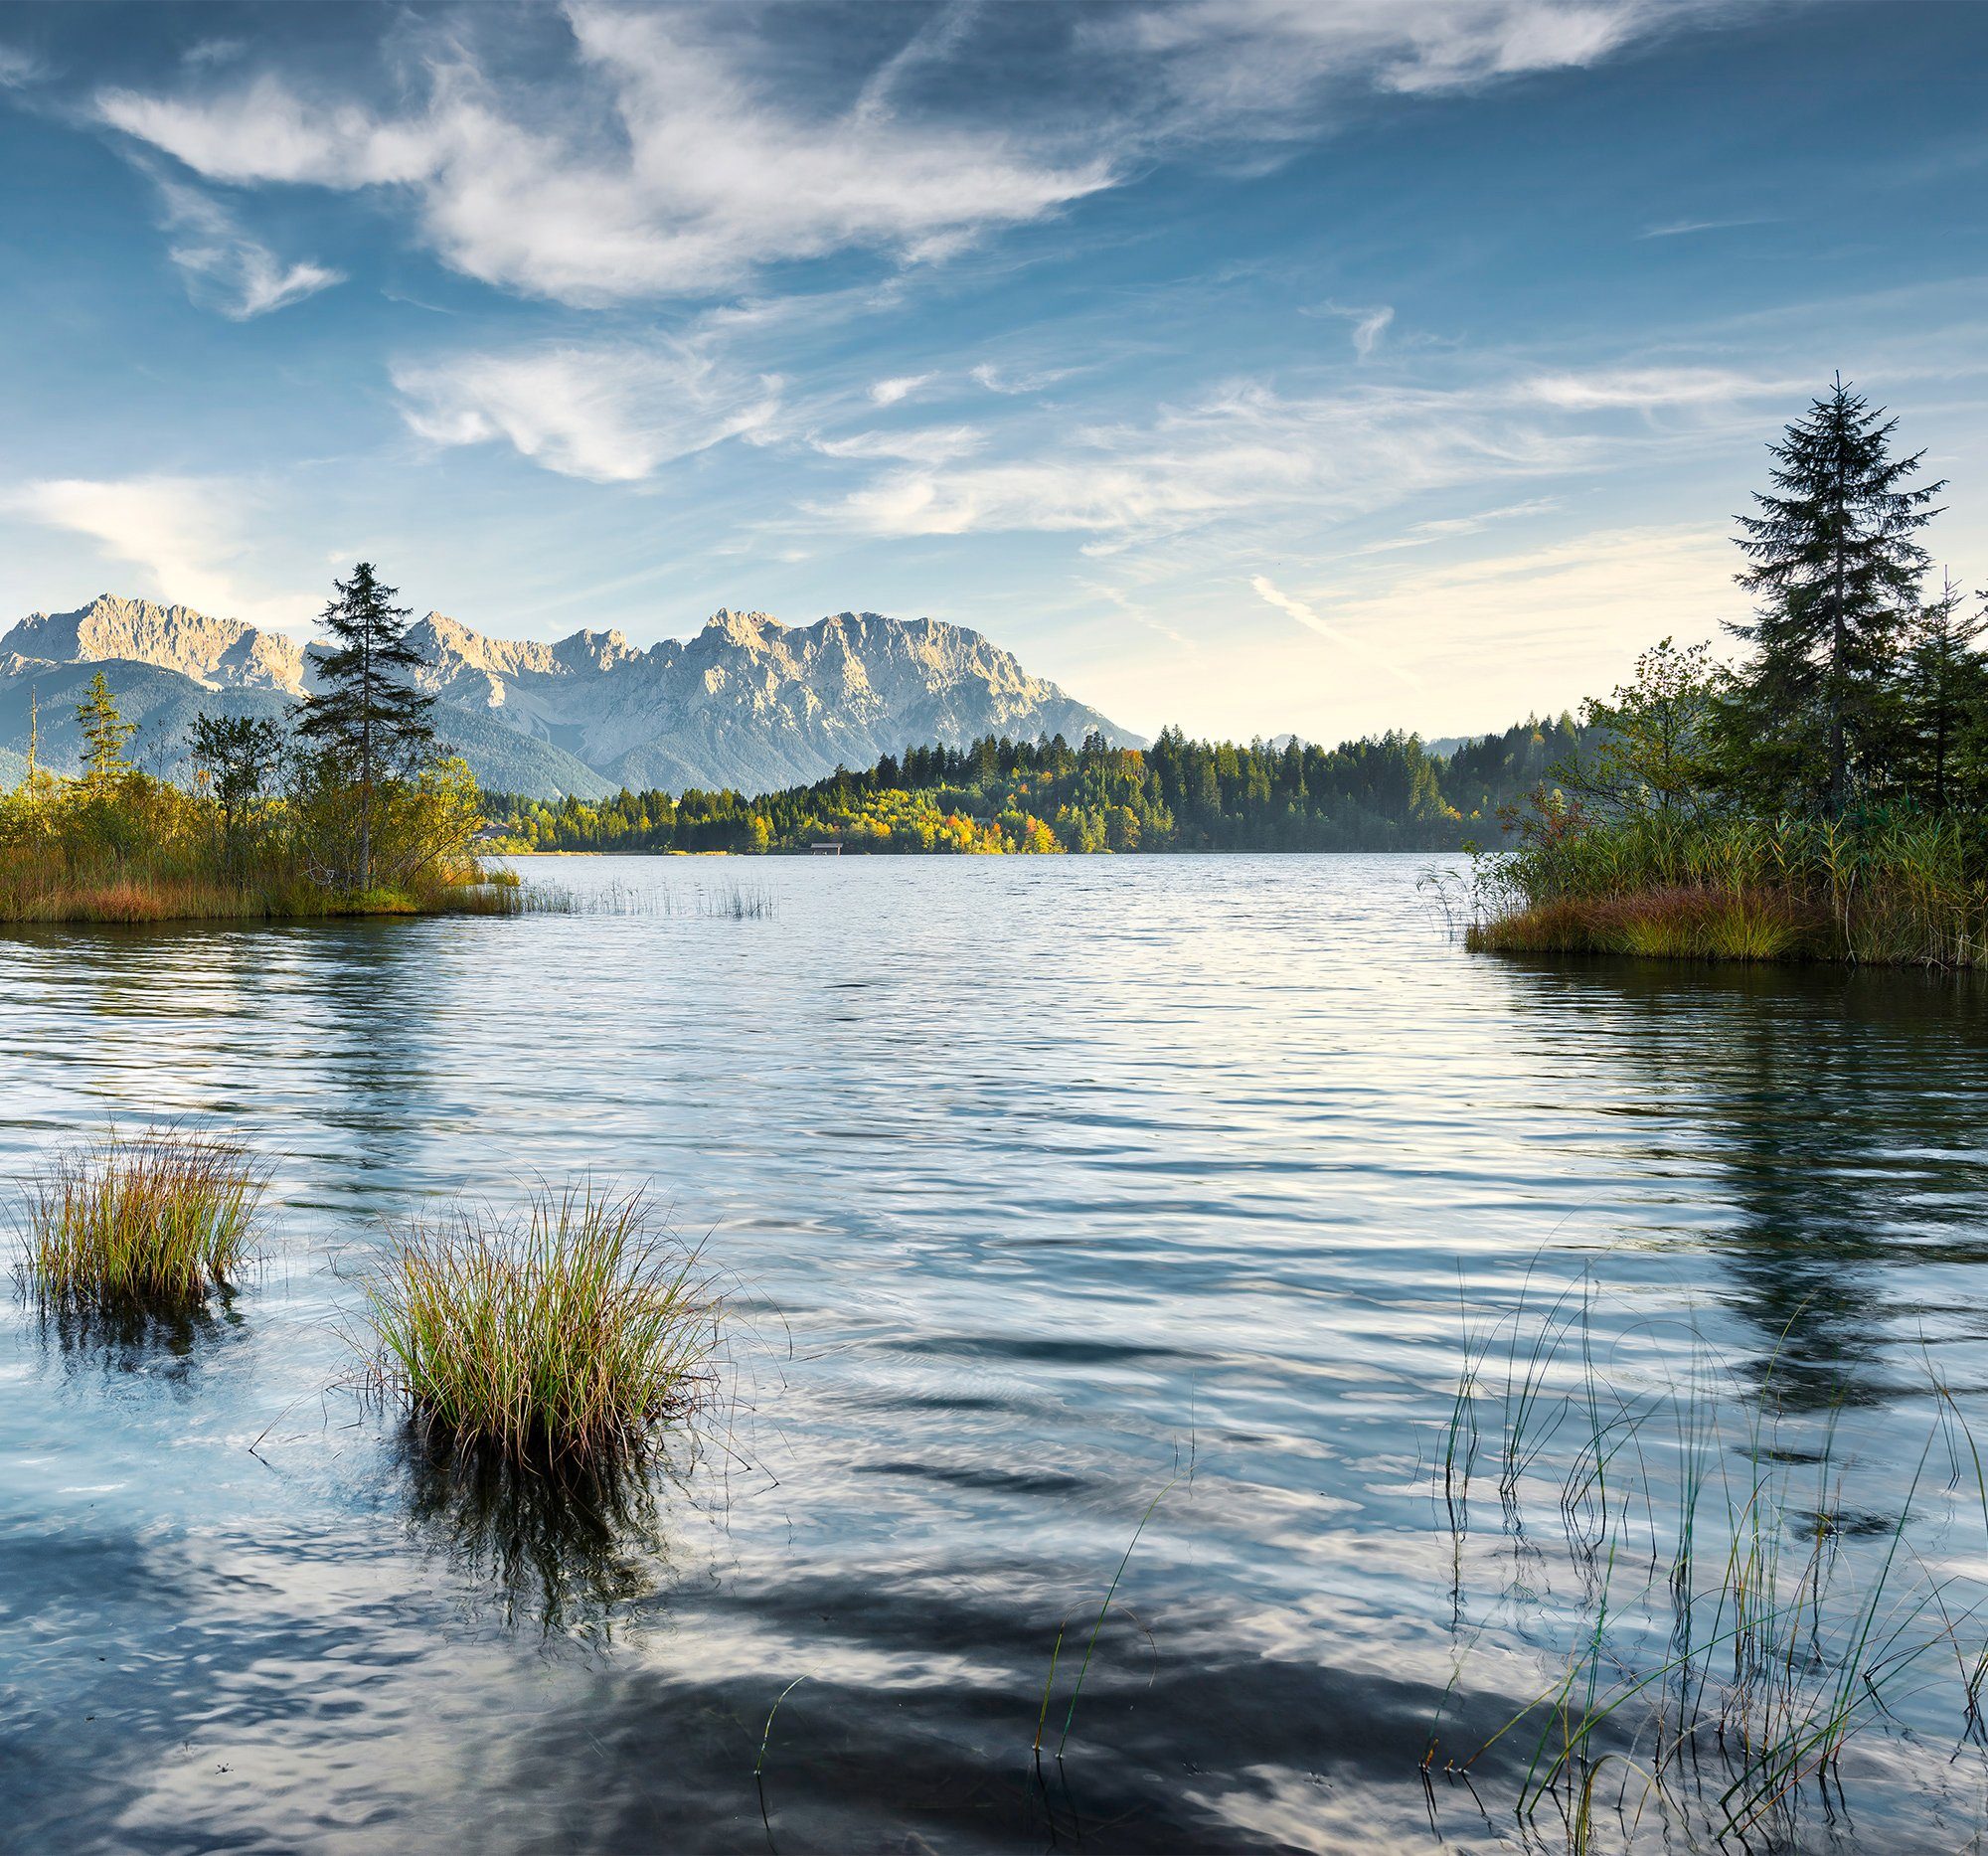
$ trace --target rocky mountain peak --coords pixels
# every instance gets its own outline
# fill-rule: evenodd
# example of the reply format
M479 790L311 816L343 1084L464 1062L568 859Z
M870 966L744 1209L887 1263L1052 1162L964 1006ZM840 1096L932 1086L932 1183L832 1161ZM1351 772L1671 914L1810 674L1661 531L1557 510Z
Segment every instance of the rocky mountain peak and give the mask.
M755 792L803 782L919 744L961 745L983 734L1058 734L1075 742L1094 729L1130 745L1138 742L975 632L934 620L844 612L793 628L762 612L721 607L689 641L672 636L640 651L618 630L581 629L557 643L494 639L439 611L427 612L407 633L422 663L414 681L438 699L437 727L490 785L503 790L610 792L615 786L729 786ZM55 668L111 659L157 667L117 692L132 716L174 741L222 689L229 707L280 711L306 688L311 658L289 638L188 608L104 595L72 613L33 613L0 636L0 747L11 747L33 683Z
M751 645L761 642L767 634L784 632L786 628L781 621L766 612L722 607L706 621L705 630L721 632L736 642Z
M261 630L238 619L214 617L185 606L103 593L72 612L29 614L0 637L0 654L55 663L130 660L176 671L207 687L271 687L295 693L303 688L304 658L302 647L283 634Z

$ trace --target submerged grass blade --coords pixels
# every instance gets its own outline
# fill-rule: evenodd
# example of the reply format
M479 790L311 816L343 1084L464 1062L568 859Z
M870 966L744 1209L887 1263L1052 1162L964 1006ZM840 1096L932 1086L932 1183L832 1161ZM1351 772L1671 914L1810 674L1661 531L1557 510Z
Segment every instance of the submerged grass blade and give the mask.
M755 1779L761 1777L768 1749L773 1721L780 1707L793 1689L810 1678L806 1672L792 1680L783 1688L768 1712L757 1757L752 1772Z
M1113 1576L1086 1643L1085 1652L1067 1712L1057 1750L1057 1759L1062 1758L1098 1638L1113 1599L1132 1555L1145 1528L1161 1501L1181 1480L1185 1471L1178 1470L1156 1494L1142 1515ZM1057 1648L1060 1653L1063 1634L1060 1630Z

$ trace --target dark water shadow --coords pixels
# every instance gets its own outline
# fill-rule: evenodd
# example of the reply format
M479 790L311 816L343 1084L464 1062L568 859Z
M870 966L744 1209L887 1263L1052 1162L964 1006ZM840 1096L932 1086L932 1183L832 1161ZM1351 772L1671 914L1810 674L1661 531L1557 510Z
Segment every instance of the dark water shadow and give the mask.
M190 1390L205 1358L217 1348L246 1342L250 1335L238 1290L230 1287L209 1299L172 1306L129 1304L104 1306L39 1297L24 1289L30 1312L24 1329L39 1343L45 1359L69 1379L141 1377L173 1389Z
M408 1427L396 1443L411 1532L421 1549L440 1558L467 1592L471 1612L493 1611L509 1629L599 1643L610 1641L630 1606L651 1599L671 1583L662 1474L652 1464L611 1462L584 1467L527 1466L493 1454L448 1449Z

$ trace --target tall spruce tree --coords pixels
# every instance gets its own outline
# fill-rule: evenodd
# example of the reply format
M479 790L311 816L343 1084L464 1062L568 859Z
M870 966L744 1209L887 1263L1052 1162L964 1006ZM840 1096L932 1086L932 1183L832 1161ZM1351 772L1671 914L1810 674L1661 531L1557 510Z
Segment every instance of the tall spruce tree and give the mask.
M1945 482L1911 485L1924 453L1895 459L1890 446L1897 422L1847 387L1839 375L1830 391L1772 446L1771 493L1754 495L1760 514L1740 517L1740 545L1751 564L1737 579L1757 600L1753 622L1728 627L1756 648L1737 678L1733 739L1751 795L1778 804L1820 804L1840 814L1849 804L1853 776L1869 771L1868 758L1882 738L1882 695L1906 627L1918 608L1918 589L1929 559L1914 537L1938 513L1931 503Z
M113 785L135 769L124 752L131 737L137 733L138 724L124 722L100 670L93 675L85 691L85 701L76 707L84 740L83 767L86 784L94 791Z
M1938 813L1981 803L1981 763L1988 746L1988 661L1978 643L1988 624L1988 607L1971 614L1963 611L1963 590L1947 578L1940 595L1926 604L1910 625L1897 687L1901 742L1898 772L1904 787L1917 802Z
M328 755L358 790L359 806L355 884L362 891L371 887L373 826L380 783L412 771L431 749L435 735L428 719L434 701L412 687L408 678L422 661L404 636L410 609L394 605L399 591L380 582L373 564L360 562L349 582L333 581L336 594L321 616L338 644L318 662L325 687L305 706L299 732Z

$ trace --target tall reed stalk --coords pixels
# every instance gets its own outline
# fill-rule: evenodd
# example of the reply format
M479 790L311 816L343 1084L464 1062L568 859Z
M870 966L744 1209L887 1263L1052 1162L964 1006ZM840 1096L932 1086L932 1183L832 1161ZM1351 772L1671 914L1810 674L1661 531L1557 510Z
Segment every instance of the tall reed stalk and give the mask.
M1527 1704L1474 1747L1448 1745L1441 1717L1465 1682L1453 1679L1428 1738L1424 1772L1483 1778L1494 1747L1520 1750L1516 1807L1531 1836L1549 1815L1581 1850L1598 1846L1597 1806L1613 1800L1620 1825L1653 1810L1661 1837L1724 1847L1804 1848L1807 1803L1841 1784L1844 1754L1863 1737L1885 1735L1894 1761L1918 1759L1921 1742L1898 1718L1908 1707L1918 1732L1944 1714L1956 1739L1975 1729L1988 1652L1988 1475L1950 1390L1933 1378L1927 1432L1915 1454L1867 1454L1843 1442L1844 1408L1788 1409L1778 1346L1753 1391L1698 1343L1680 1370L1605 1363L1595 1352L1590 1296L1566 1287L1507 1314L1509 1368L1501 1395L1484 1384L1485 1327L1466 1328L1456 1390L1438 1430L1431 1497L1447 1525L1458 1663L1494 1621L1546 1650L1553 1673ZM1480 1425L1494 1433L1503 1528L1471 1546L1467 1494ZM1853 1500L1852 1476L1860 1468L1882 1483Z

